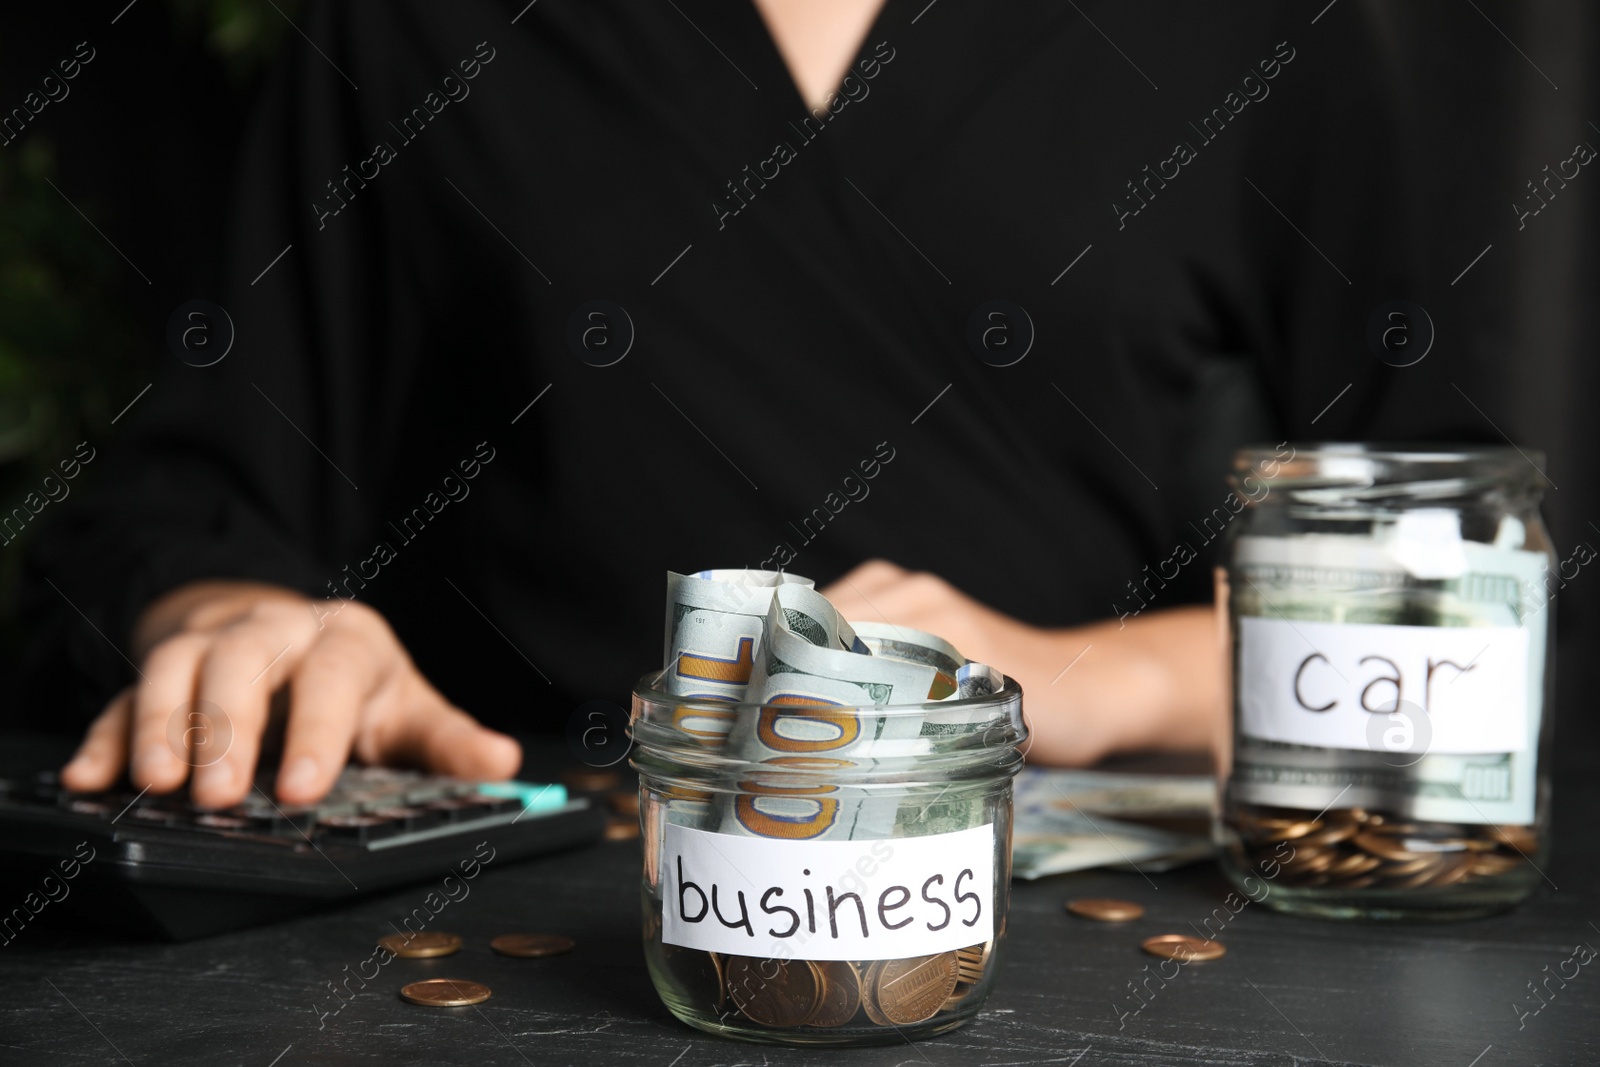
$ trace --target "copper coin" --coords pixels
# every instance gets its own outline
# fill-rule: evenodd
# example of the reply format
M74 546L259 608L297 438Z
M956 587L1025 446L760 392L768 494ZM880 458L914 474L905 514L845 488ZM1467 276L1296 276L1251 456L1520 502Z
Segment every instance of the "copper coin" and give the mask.
M561 775L563 783L574 791L585 793L597 793L617 788L621 781L620 776L616 771L600 768L572 768Z
M1225 955L1226 948L1219 942L1182 934L1165 934L1146 939L1141 946L1146 953L1163 958L1181 962L1213 960Z
M1322 824L1317 820L1301 820L1280 829L1276 829L1262 836L1260 840L1266 843L1273 843L1301 838L1319 829Z
M612 810L622 815L631 816L635 818L639 815L640 807L639 795L637 791L618 791L608 796L608 802Z
M378 940L378 945L395 956L403 958L429 958L450 955L460 950L463 941L458 935L439 932L418 932L411 934L396 933L385 935Z
M831 1028L845 1025L854 1018L861 1004L861 983L860 974L853 963L846 961L820 961L817 965L823 974L824 986L821 1005L805 1025Z
M491 991L488 987L473 981L443 978L434 978L408 984L399 991L402 999L414 1004L438 1007L455 1007L475 1005L490 999Z
M1363 875L1379 867L1382 862L1378 857L1359 853L1352 853L1341 858L1328 869L1327 874L1336 877L1354 877Z
M906 959L885 961L876 990L876 1002L883 1016L895 1025L908 1025L924 1021L937 1013L953 992L958 978L958 963L955 951Z
M820 968L810 961L763 959L740 956L728 956L723 967L730 997L745 1016L758 1024L780 1028L797 1027L807 1022L821 1006L824 984Z
M1323 847L1339 843L1355 835L1360 828L1355 822L1346 822L1321 829L1309 834L1295 842L1296 847Z
M1385 859L1400 861L1408 861L1415 857L1416 853L1406 848L1395 837L1370 831L1357 834L1353 839L1356 846L1367 852Z
M1444 861L1440 853L1418 855L1398 863L1392 863L1375 872L1386 877L1408 877L1430 871Z
M513 934L498 935L489 942L491 949L501 955L520 958L537 958L563 954L575 948L575 942L567 936L550 934Z
M1100 922L1117 923L1139 919L1146 912L1142 905L1128 901L1106 898L1086 898L1066 901L1065 907L1067 911L1078 916Z
M893 1025L883 1013L876 998L881 981L885 961L876 961L867 965L866 970L862 973L861 982L862 1010L873 1023L882 1026Z
M640 837L641 832L640 821L636 818L614 818L608 821L604 829L603 836L606 841L618 841L631 840Z
M660 945L660 961L668 976L670 985L691 1009L701 1012L721 1013L727 1001L727 987L722 967L722 958L716 953L664 944Z
M1523 826L1505 825L1491 828L1491 836L1493 840L1520 853L1534 853L1538 847L1538 838L1536 826Z
M962 983L975 983L980 980L987 969L989 953L992 947L992 943L987 942L983 944L956 950L958 969L958 981Z

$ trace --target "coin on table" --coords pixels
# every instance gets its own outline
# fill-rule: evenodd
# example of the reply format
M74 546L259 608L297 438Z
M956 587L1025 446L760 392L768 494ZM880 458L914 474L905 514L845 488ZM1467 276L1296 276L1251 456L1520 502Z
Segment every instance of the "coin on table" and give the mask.
M824 982L820 968L811 961L762 959L740 956L729 956L723 968L731 998L743 1014L758 1024L780 1028L796 1027L805 1024L821 1006Z
M1101 922L1118 923L1139 919L1146 912L1142 905L1128 901L1106 898L1086 898L1066 901L1065 907L1067 911L1081 917Z
M414 1004L438 1007L455 1007L475 1005L490 999L491 991L488 987L473 981L443 978L434 978L408 984L399 991L402 999Z
M1222 943L1188 935L1174 934L1165 934L1146 939L1141 946L1146 953L1163 958L1186 962L1200 960L1214 960L1224 955L1226 950Z
M846 961L819 961L817 966L821 970L824 984L821 1004L806 1025L817 1027L838 1027L844 1025L854 1018L861 1004L861 977L853 963Z
M392 933L379 938L378 945L397 957L406 958L429 958L450 955L460 950L463 941L458 935L439 932L418 932L412 934Z
M605 826L603 836L605 840L614 841L631 840L639 837L641 832L640 824L637 818L612 818Z
M621 780L617 772L600 768L573 768L561 774L562 782L574 791L586 793L603 792L617 787Z
M571 938L562 935L513 933L500 935L491 940L489 947L498 954L520 958L534 958L558 955L569 951L576 946Z
M958 960L954 951L884 962L875 992L877 1005L882 1015L895 1025L908 1025L924 1021L937 1013L953 993L958 977Z

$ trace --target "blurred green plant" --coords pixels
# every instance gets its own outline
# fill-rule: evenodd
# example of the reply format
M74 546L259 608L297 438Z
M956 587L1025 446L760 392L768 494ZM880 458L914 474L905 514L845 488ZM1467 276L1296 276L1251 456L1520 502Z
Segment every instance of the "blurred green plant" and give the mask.
M292 29L289 19L298 19L305 5L304 0L276 0L272 3L263 3L259 0L167 0L174 26L180 34L201 36L205 50L221 62L235 85L249 84L277 52Z
M0 516L9 515L80 441L102 442L114 430L110 423L146 382L149 338L127 300L123 262L49 182L59 184L54 141L41 130L0 154ZM276 7L258 0L167 0L169 22L178 50L200 52L222 65L242 107L251 86L294 31L289 21L303 15L305 0L275 0ZM15 617L15 595L27 536L0 547L0 648L18 648L25 622ZM79 204L91 218L99 215L92 201Z
M103 439L119 409L135 394L131 386L140 366L143 332L122 299L121 261L49 183L56 177L55 149L49 138L37 135L0 156L0 514L9 514L60 459L71 455L74 444L87 438ZM0 551L0 587L9 602L21 551Z

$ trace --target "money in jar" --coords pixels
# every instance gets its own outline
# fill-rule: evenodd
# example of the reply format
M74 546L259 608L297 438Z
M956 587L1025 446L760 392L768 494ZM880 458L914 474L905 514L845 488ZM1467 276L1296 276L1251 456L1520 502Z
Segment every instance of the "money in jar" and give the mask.
M1230 643L1232 723L1217 830L1224 870L1242 893L1275 909L1324 917L1375 919L1462 918L1502 911L1527 897L1541 880L1548 852L1553 551L1539 512L1543 457L1516 449L1284 445L1242 451L1235 457L1225 564L1218 569L1218 597Z
M843 622L810 583L720 571L670 576L666 667L641 679L632 696L632 762L639 773L644 855L641 889L646 963L664 1005L690 1027L741 1039L793 1045L897 1044L957 1028L976 1016L993 985L1008 902L1013 781L1027 735L1017 683L920 631Z

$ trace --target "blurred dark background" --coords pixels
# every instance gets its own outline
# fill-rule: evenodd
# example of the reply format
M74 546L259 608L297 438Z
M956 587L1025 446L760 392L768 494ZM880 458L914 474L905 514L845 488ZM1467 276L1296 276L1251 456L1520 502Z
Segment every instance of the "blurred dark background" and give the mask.
M223 248L235 152L263 75L275 53L294 40L305 3L282 0L113 0L109 3L32 5L0 16L0 107L16 106L85 41L93 56L53 101L0 144L0 514L10 514L85 440L97 451L115 442L118 416L172 356L163 341L172 312L190 299L216 298L210 283ZM1416 223L1419 291L1394 295L1425 306L1438 333L1426 370L1457 387L1435 393L1451 424L1472 425L1548 454L1546 517L1561 559L1585 543L1600 547L1600 421L1591 408L1600 395L1600 367L1593 358L1600 326L1599 170L1586 166L1535 215L1520 219L1516 205L1533 206L1531 187L1584 142L1600 147L1600 90L1592 68L1600 38L1600 8L1574 0L1416 0L1373 8L1399 76L1396 105L1408 181L1393 191ZM1585 761L1600 743L1587 700L1600 681L1600 563L1579 568L1557 595L1558 733L1563 760ZM38 627L16 598L24 551L34 539L50 537L49 504L18 533L0 533L0 678L22 677ZM80 728L7 688L5 721ZM82 493L100 473L92 462L67 487Z

